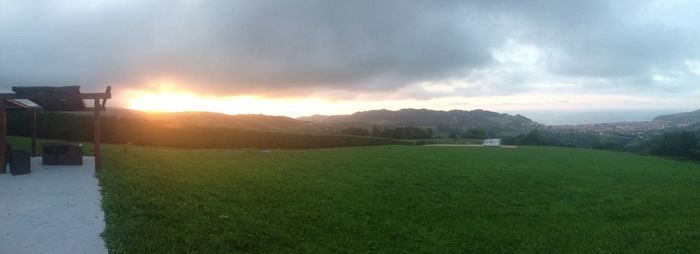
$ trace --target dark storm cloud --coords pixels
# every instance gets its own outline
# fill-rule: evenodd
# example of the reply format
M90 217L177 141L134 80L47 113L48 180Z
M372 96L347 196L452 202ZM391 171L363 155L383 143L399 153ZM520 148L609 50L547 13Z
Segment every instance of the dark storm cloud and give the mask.
M469 10L462 10L450 4L405 4L401 1L267 1L234 2L163 1L157 4L121 3L107 2L93 6L78 5L71 2L60 4L53 2L18 4L5 3L1 28L4 35L1 41L0 80L3 84L106 83L136 83L163 77L223 90L241 90L315 86L329 87L374 85L389 89L417 79L433 79L455 74L467 68L477 67L489 62L489 36L484 30L463 21L464 16L472 15Z
M0 85L62 85L67 84L140 86L156 79L171 79L197 90L231 94L306 91L310 89L379 90L389 91L417 82L464 78L487 87L490 79L480 79L483 73L509 74L500 63L494 60L492 52L509 40L536 46L544 52L545 71L557 76L604 79L603 85L633 86L641 84L619 84L615 80L650 80L653 73L687 68L684 61L698 58L692 24L698 24L692 15L666 20L664 13L649 9L654 2L590 1L243 1L0 1ZM539 81L504 77L499 79L513 82L493 83L489 89L503 92L524 90L523 84ZM537 79L537 75L512 74Z

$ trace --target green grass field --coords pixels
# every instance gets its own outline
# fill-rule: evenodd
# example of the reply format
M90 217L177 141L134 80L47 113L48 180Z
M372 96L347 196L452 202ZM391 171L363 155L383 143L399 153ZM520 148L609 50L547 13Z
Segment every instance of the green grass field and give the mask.
M112 253L234 253L238 252L275 253L633 253L700 253L700 164L685 162L613 152L562 148L524 147L514 149L390 146L303 150L276 150L266 153L255 150L190 150L131 147L126 152L117 146L107 146L103 171L100 176L103 189L107 228L103 236Z

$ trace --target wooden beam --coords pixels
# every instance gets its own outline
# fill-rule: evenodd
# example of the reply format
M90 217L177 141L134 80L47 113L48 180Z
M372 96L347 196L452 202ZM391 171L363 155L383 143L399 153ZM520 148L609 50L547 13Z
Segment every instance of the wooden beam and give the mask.
M42 108L38 107L32 107L28 109L26 109L8 108L8 110L17 111L25 111L30 110L40 112L92 112L96 110L102 111L106 111L106 109L104 108L100 108L88 107L77 110L63 110L59 111L53 110L46 110Z
M36 146L37 126L37 113L36 111L32 111L32 137L31 142L32 152L32 156L36 156L37 154L36 150Z
M7 120L6 115L6 100L0 98L0 121L2 122L0 125L0 162L2 165L0 168L0 174L6 174L6 160L5 155L7 142L6 129L6 124Z
M29 99L27 100L35 99L100 99L107 98L107 99L111 98L111 93L83 93L72 95L68 94L42 95L19 95L15 93L0 93L0 99Z
M109 94L109 98L111 98L111 86L107 86L105 94L106 93L108 96ZM101 107L104 111L105 108L105 105L108 98L104 98L102 101Z
M100 137L101 139L100 120L100 111L102 110L97 110L97 107L95 107L94 114L94 155L95 169L95 173L99 173L101 164ZM96 106L100 105L99 103L99 99L95 98L97 99L94 99L94 105Z

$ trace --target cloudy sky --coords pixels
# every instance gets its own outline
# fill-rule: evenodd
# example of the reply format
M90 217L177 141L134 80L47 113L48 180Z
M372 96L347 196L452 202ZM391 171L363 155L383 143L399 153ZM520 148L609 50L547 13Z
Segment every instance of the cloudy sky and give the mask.
M22 1L0 0L0 89L7 91L16 85L82 85L83 91L102 90L105 85L112 85L115 97L112 106L133 107L155 100L161 105L189 100L202 108L188 108L181 103L166 106L178 110L206 110L223 107L227 113L261 113L297 116L318 113L328 114L380 108L486 109L498 111L682 109L700 108L700 24L700 1L391 1L313 1L199 1L195 0L131 1Z

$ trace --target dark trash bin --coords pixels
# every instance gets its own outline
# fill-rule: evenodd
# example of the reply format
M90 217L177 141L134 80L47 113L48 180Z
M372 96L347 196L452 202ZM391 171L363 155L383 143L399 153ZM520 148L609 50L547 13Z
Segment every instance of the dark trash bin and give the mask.
M58 143L49 143L42 146L43 149L42 162L43 165L83 165L82 150L82 146L74 144Z
M16 151L12 151L10 166L10 173L13 175L20 175L27 174L31 173L31 155L29 151L21 150Z

